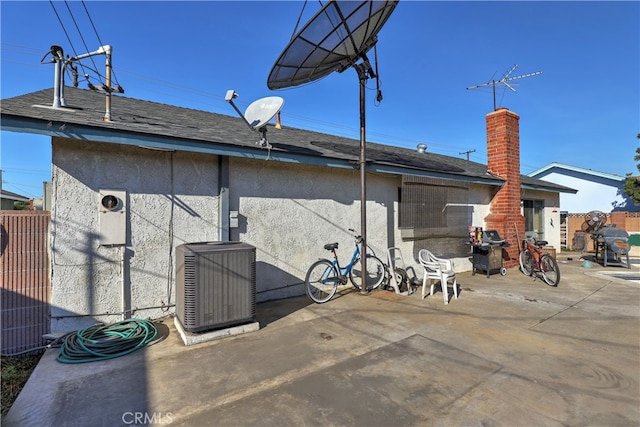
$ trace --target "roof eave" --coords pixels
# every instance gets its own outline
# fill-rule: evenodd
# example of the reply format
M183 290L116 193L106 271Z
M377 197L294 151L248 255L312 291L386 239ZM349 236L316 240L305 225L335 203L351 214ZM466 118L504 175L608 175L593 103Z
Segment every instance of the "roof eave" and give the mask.
M523 189L540 191L558 193L575 194L579 191L577 190L566 187L567 188L560 188L550 187L539 185L525 184L520 185Z
M293 153L287 153L276 150L269 151L258 147L245 147L229 144L182 139L141 133L123 132L112 129L72 124L66 124L29 118L7 114L2 114L1 130L23 133L30 133L53 137L88 140L98 142L123 144L153 149L198 152L208 154L257 159L271 159L277 161L350 169L357 169L357 164L353 160L323 156L319 157ZM487 185L502 186L505 181L490 175L486 178L439 172L370 162L367 166L367 171L398 175L412 175L455 180Z
M563 170L577 173L582 174L594 176L615 181L624 181L626 177L618 175L595 171L593 170L564 164L556 162L553 162L548 165L527 174L527 176L534 177L547 172L552 173L556 170Z
M453 174L421 169L401 167L373 162L367 165L367 171L399 175L408 175L432 178L438 178L471 183L489 185L501 187L504 185L505 181L501 179L490 176L486 178L457 174Z

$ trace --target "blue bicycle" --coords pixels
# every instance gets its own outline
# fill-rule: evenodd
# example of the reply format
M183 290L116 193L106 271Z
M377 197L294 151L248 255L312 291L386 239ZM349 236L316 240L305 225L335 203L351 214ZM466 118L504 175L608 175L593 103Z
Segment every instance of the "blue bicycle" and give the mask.
M354 287L360 290L362 289L363 276L362 271L360 245L363 240L360 235L356 235L353 229L348 230L354 233L355 247L350 261L345 267L341 267L337 256L338 243L328 243L323 248L333 253L333 260L321 259L312 264L307 272L305 280L306 293L315 303L323 303L329 301L335 294L338 286L346 285L347 277ZM373 254L368 253L366 265L367 269L365 276L367 292L377 288L386 280L387 268L383 262Z

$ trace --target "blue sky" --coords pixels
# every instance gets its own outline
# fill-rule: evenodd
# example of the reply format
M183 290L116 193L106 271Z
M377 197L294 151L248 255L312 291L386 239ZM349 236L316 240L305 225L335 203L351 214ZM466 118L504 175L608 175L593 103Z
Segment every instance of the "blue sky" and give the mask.
M465 158L468 150L472 161L486 163L485 116L494 109L491 88L469 90L465 88L498 79L517 63L513 76L542 71L540 75L511 82L517 93L498 85L497 104L520 114L521 173L528 173L555 161L611 174L637 173L634 157L640 126L640 2L588 2L418 1L402 0L378 36L377 57L383 99L379 106L375 101L375 80L368 81L366 121L367 140L410 148L425 142L430 152ZM305 3L300 1L274 1L120 2L74 1L53 3L65 30L48 1L0 1L1 23L0 98L7 98L53 87L53 64L39 64L53 43L61 46L70 56L96 50L101 43L112 45L115 77L126 92L125 96L236 116L223 95L232 88L240 95L236 102L241 110L260 97L283 96L282 125L359 138L358 78L354 69L332 74L311 84L277 91L268 90L266 80L272 66L289 41ZM3 189L36 198L42 196L42 182L50 179L51 148L49 138L2 131L0 165L3 171ZM319 9L318 2L307 2L298 29ZM94 63L104 74L104 57L97 56ZM98 33L86 16L85 6Z

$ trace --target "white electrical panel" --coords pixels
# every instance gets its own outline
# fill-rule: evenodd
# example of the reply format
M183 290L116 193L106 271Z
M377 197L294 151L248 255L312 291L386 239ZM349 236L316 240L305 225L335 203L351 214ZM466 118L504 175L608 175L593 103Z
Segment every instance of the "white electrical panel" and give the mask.
M239 211L230 211L230 214L229 219L230 217L229 224L229 228L237 228L239 227L238 212Z
M122 190L100 190L98 200L99 221L100 235L99 239L101 245L126 245L126 220L127 218L126 191Z

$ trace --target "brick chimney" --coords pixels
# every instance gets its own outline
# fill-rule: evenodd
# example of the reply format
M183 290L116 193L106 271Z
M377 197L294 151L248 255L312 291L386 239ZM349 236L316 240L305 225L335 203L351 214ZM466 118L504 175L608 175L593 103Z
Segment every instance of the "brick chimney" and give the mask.
M512 245L503 249L503 266L509 268L518 265L519 247L520 241L524 238L525 220L521 213L521 186L520 163L519 126L519 116L505 108L498 108L494 112L487 114L486 119L488 166L488 172L506 180L504 185L493 198L490 205L490 213L485 219L485 230L497 230L501 237Z

